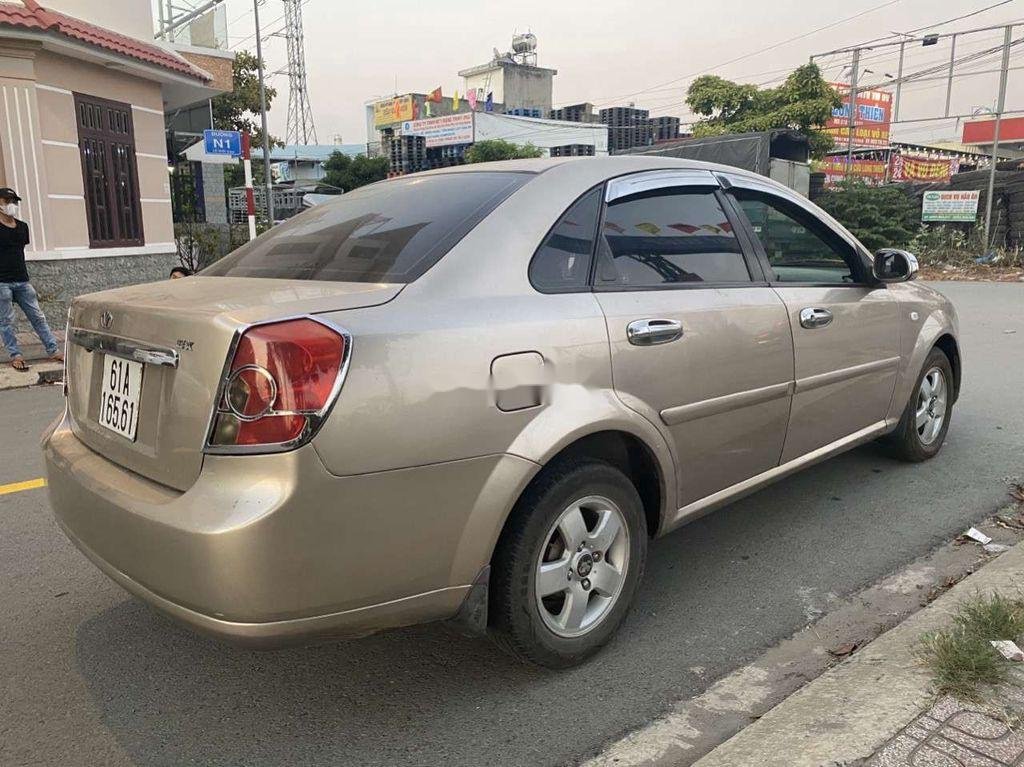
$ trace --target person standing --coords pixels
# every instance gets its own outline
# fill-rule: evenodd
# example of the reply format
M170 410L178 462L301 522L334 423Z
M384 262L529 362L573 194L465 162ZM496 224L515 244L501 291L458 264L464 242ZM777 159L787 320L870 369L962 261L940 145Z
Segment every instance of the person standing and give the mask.
M12 188L0 187L0 334L10 356L10 363L15 370L28 371L28 366L17 343L14 304L19 305L43 344L47 355L54 361L63 361L58 344L39 305L37 294L30 282L25 263L25 247L29 242L29 231L27 223L16 218L18 203L22 200Z

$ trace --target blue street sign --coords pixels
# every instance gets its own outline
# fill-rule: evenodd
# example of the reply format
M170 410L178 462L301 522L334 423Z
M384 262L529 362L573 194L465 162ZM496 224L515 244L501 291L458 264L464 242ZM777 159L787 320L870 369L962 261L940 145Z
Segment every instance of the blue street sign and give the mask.
M204 146L206 154L227 155L234 157L240 157L242 153L241 144L241 133L237 131L215 130L206 129L204 133Z

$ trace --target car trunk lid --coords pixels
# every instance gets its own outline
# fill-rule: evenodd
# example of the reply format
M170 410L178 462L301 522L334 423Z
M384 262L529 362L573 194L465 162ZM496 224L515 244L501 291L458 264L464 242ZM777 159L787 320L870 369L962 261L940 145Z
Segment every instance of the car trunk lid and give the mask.
M180 490L188 489L200 473L212 409L235 333L251 323L383 304L397 296L403 285L220 277L195 277L118 289L76 298L70 312L66 378L69 408L75 433L84 443L113 462L150 479ZM134 441L101 425L99 416L105 377L111 374L105 363L109 356L143 362Z

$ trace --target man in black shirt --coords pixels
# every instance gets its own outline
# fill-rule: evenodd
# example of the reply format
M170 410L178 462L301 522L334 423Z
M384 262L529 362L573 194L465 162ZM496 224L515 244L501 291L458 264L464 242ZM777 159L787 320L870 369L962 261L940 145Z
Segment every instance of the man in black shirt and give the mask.
M11 364L16 370L25 371L29 369L18 346L15 330L14 303L18 304L32 325L50 358L56 361L63 359L56 340L39 305L37 295L29 280L25 262L25 247L29 242L29 230L26 223L16 218L17 208L20 198L12 188L0 187L0 333L11 359Z

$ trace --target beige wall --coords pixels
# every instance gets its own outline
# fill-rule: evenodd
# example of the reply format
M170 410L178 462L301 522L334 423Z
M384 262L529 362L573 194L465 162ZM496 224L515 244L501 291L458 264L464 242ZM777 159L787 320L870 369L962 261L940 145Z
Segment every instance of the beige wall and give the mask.
M152 40L154 35L153 11L150 0L84 0L44 0L41 5L123 34L142 40Z
M21 215L30 224L32 243L28 256L37 259L100 255L109 250L121 252L125 249L88 249L86 214L73 94L77 92L131 104L132 108L145 247L141 251L173 250L173 229L166 162L161 89L159 84L92 64L64 57L31 45L20 45L0 39L0 164L4 184L14 187L25 200L21 206Z

